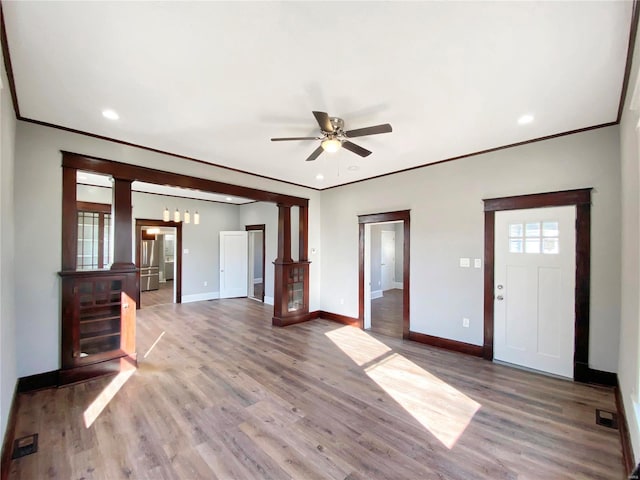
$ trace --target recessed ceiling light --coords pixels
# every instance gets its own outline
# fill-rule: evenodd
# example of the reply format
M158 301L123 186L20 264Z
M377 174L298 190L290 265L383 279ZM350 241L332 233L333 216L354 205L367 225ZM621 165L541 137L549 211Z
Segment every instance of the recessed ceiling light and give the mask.
M315 178L320 181L324 179L324 175L320 173L318 174L317 174Z
M230 201L229 202L233 200L232 197L226 197L226 201Z
M118 113L113 110L109 109L107 109L102 111L102 115L106 118L112 120L117 120L120 118L119 117Z
M356 165L352 165L347 168L350 171L358 171L360 167Z
M523 125L533 122L534 118L534 116L530 114L524 114L526 115L522 115L518 120L518 124Z

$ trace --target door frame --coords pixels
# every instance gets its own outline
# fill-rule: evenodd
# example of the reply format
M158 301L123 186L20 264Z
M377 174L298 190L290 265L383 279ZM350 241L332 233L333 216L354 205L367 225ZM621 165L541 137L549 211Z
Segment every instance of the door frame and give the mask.
M262 258L263 286L261 298L260 300L264 303L265 292L266 288L266 265L265 261L266 239L266 224L255 224L253 225L245 225L245 231L262 231Z
M359 314L358 319L360 328L364 330L365 280L365 224L403 221L403 339L409 339L410 325L410 214L410 210L399 211L382 213L358 215L359 233Z
M494 294L495 226L495 211L564 206L576 206L576 246L575 299L574 360L574 380L584 382L597 381L598 372L589 368L590 276L590 226L591 188L580 189L497 198L484 199L485 224L484 233L485 252L484 287L484 327L483 358L493 361L494 339Z
M163 227L172 227L176 228L176 247L175 266L176 270L175 281L175 294L174 303L181 304L182 288L182 222L178 222L170 221L166 222L162 220L150 219L141 219L135 218L135 225L136 238L135 243L135 265L137 270L136 274L139 286L140 278L140 245L142 234L142 226ZM140 308L140 288L138 288L137 308Z

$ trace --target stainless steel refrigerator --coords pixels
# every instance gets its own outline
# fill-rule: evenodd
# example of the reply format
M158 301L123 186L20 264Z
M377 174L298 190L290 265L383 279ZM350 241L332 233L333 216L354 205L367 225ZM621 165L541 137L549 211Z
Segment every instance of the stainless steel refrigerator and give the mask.
M141 240L141 252L140 279L141 291L146 291L159 289L159 267L158 244L157 240Z

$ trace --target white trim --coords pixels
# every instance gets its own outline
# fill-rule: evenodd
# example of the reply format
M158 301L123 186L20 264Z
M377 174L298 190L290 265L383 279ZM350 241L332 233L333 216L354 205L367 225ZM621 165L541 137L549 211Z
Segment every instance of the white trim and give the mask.
M219 292L205 292L205 293L186 295L182 295L181 300L182 298L182 303L188 303L208 300L219 299Z
M403 282L394 282L394 289L401 289L402 291L403 287Z
M375 291L371 291L371 297L372 301L373 299L382 298L383 296L383 291L381 290L377 290Z
M264 298L264 303L270 305L274 305L274 297L266 296Z

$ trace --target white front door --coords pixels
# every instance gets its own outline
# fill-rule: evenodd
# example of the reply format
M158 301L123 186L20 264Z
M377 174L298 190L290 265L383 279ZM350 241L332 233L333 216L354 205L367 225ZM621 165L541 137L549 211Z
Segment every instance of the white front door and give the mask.
M575 274L575 206L499 211L495 214L495 249L494 322L494 359L566 377L573 377L574 336L575 322L574 302Z
M395 282L395 232L391 231L381 231L381 274L382 290L385 291L394 288Z
M220 231L220 287L219 298L246 297L248 293L247 289L248 283L248 237L246 231Z

